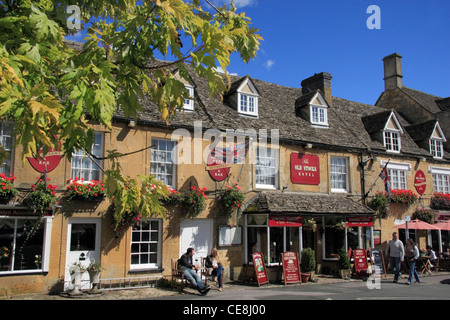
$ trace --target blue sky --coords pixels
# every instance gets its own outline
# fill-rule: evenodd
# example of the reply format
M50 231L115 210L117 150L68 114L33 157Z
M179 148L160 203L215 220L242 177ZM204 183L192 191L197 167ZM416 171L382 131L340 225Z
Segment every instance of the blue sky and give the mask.
M234 56L229 71L244 75L249 74L254 78L291 87L300 87L301 80L323 71L332 74L332 95L346 99L371 104L375 103L384 88L382 58L397 51L402 57L403 85L418 90L443 97L450 97L450 27L448 21L450 14L450 0L397 0L393 1L365 0L283 0L279 1L261 0L236 0L236 5L250 17L254 26L260 29L264 40L257 58L247 65L240 62L238 55ZM366 22L372 15L365 12L370 5L377 5L380 9L381 29L368 29ZM224 1L215 0L216 4Z
M450 15L450 1L446 0L307 0L234 0L239 12L245 12L252 20L252 25L259 29L264 39L256 58L247 64L241 62L238 55L234 54L228 71L243 76L248 74L253 78L291 87L299 87L302 80L311 76L315 73L327 72L332 75L332 95L342 98L374 105L384 88L382 58L395 52L402 54L403 85L418 90L443 97L450 97L450 27L447 20ZM369 29L366 21L373 15L367 12L369 5L377 5L380 9L381 29ZM209 0L218 6L230 0Z

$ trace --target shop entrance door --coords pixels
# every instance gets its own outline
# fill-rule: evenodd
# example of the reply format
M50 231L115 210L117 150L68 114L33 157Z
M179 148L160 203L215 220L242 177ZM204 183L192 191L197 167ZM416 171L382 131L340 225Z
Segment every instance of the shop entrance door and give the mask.
M85 268L92 262L100 262L100 235L101 219L93 218L70 218L68 225L68 229L67 248L65 274L65 282L64 289L67 290L72 279L68 269L74 264L79 264ZM88 272L85 272L82 277L81 281L81 289L90 289L90 284Z
M190 247L194 248L195 252L193 259L194 265L201 265L201 257L205 257L209 254L212 247L212 229L213 224L211 219L186 219L181 221L180 230L180 256L185 253L188 248Z

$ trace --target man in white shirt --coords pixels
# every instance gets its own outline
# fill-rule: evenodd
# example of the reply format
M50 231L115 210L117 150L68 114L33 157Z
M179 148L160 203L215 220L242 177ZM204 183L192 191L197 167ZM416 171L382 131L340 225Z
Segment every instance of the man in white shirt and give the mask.
M394 283L397 283L399 278L401 275L400 270L401 272L401 263L404 259L405 252L403 243L399 240L397 232L392 233L392 240L390 240L385 252L386 257L389 257L390 268L394 271L395 274L394 279Z

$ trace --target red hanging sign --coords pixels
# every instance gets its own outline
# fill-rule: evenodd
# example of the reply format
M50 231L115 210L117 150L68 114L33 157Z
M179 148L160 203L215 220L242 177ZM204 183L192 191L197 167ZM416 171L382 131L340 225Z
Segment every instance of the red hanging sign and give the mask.
M415 175L414 182L415 187L417 192L421 195L423 195L426 189L426 177L422 170L418 170Z
M284 280L285 284L290 283L301 283L300 272L300 268L299 263L298 256L296 252L292 252L288 251L290 252L285 252L282 254L283 268Z
M61 142L59 142L59 145L57 150L53 149L53 148L49 150L49 152L43 157L42 158L43 152L41 148L39 151L41 158L33 158L29 157L27 158L31 166L37 171L41 173L45 173L46 172L48 173L54 170L59 164L62 157L61 146Z
M302 226L302 221L301 217L297 216L284 216L270 215L269 218L269 226L272 227L298 227Z
M319 185L320 181L319 157L315 155L309 155L297 153L292 153L290 157L291 173L291 179L292 183L296 184Z
M270 283L269 282L265 266L263 257L261 253L257 252L252 254L253 263L255 271L257 281L259 286L262 284Z

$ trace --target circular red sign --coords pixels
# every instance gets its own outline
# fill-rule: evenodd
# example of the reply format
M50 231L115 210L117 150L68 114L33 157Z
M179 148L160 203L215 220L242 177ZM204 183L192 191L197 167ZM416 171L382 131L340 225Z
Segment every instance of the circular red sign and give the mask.
M230 171L230 166L224 167L222 165L226 165L224 161L214 157L210 153L208 156L207 167L213 167L217 165L218 169L208 169L209 174L213 180L217 181L218 182L225 180L228 176Z
M426 177L422 170L418 170L415 175L414 184L417 192L421 195L423 195L426 189Z
M48 173L54 170L59 164L62 156L61 147L61 142L59 142L58 150L53 149L53 148L49 150L45 157L42 157L43 152L42 149L38 151L40 152L41 158L31 158L29 157L27 158L31 166L37 171L41 173L45 173L46 172Z

